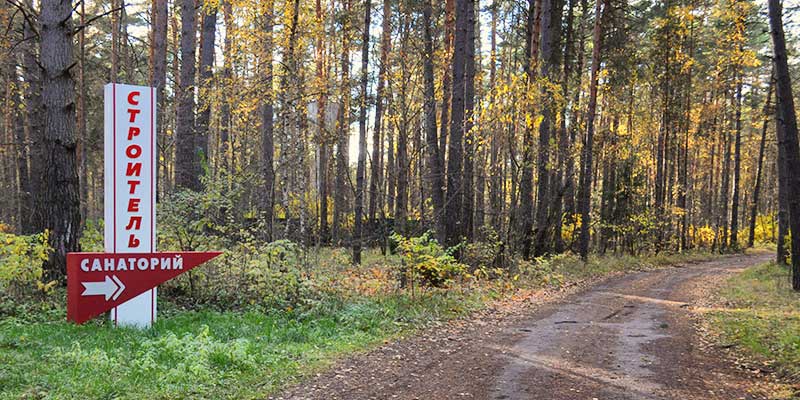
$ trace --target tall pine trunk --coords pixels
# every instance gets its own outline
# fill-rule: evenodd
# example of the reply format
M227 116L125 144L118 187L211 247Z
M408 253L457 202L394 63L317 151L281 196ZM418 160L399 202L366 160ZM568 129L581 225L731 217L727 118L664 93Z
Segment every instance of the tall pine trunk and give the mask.
M218 6L214 1L204 0L201 12L203 17L201 23L201 32L199 78L201 91L198 97L200 101L197 119L196 141L195 145L199 154L193 161L199 164L193 168L197 171L202 171L203 162L208 160L208 147L210 130L211 108L211 92L213 88L213 72L215 48L216 28Z
M365 0L364 23L362 33L361 97L360 101L359 120L359 142L356 181L355 208L353 248L353 264L361 264L362 230L362 223L363 215L366 173L367 127L368 85L369 49L371 17L371 0Z
M592 155L595 115L596 117L598 76L601 62L600 57L602 26L602 1L606 2L605 7L608 8L608 0L596 0L591 73L588 106L586 120L586 132L581 159L581 184L578 204L581 217L581 224L579 250L580 256L585 262L588 258L591 220L590 218L592 178Z
M338 122L336 164L334 211L332 236L335 243L340 243L343 237L342 228L344 215L347 211L347 184L349 180L348 167L348 151L350 116L349 114L350 100L350 54L349 50L350 42L349 38L350 0L345 0L343 7L342 27L341 82L341 97L339 109Z
M748 247L754 247L758 207L761 187L762 183L763 165L766 143L767 130L771 117L769 119L773 90L774 77L772 73L768 84L767 95L764 107L763 114L764 119L762 125L758 156L756 164L757 166L755 174L755 184L753 190L753 195L751 205L749 223Z
M798 141L797 123L788 64L785 39L782 20L782 8L780 0L768 0L770 25L773 44L776 81L777 116L778 122L783 127L777 131L783 137L778 137L779 143L783 143L785 147L785 172L793 172L787 176L788 199L790 226L792 232L800 232L800 174L796 173L800 168L800 145ZM791 242L792 288L800 292L800 234L792 234Z
M44 176L47 163L47 156L43 122L42 85L42 72L37 55L36 44L41 41L30 19L26 18L23 21L23 39L21 45L23 64L23 77L26 85L24 94L25 108L25 126L27 131L26 136L31 145L29 154L30 160L30 197L32 205L32 211L27 223L22 224L22 232L26 234L41 232L46 228L46 215L45 204L46 188ZM32 0L26 0L26 7L33 9Z
M195 162L196 154L196 145L194 132L195 128L195 84L196 66L195 62L196 48L196 17L195 0L181 0L181 27L180 50L181 55L180 76L178 91L178 98L176 124L176 139L175 182L176 187L198 191L200 190L199 172L195 169L199 164Z
M265 226L267 240L274 240L273 213L275 197L274 146L274 110L272 50L273 46L274 0L264 0L264 36L262 52L262 68L265 88L261 108L261 170L264 183L264 190L261 200L261 212Z
M462 172L464 154L465 98L465 72L467 53L469 7L473 6L472 0L455 0L455 24L454 47L452 62L452 96L450 118L450 136L448 145L447 166L447 201L445 206L446 240L446 245L454 245L459 242L463 231L463 203L464 185Z
M733 186L730 227L730 247L735 250L739 248L738 241L739 211L739 207L741 168L741 117L742 87L741 76L739 76L736 92L735 127L734 152L734 163Z
M425 0L423 7L424 52L423 59L424 100L426 151L427 180L433 208L433 222L436 227L437 237L440 242L444 242L444 221L443 217L444 195L444 184L437 130L436 102L435 97L433 36L432 7L431 0Z
M368 218L375 229L376 215L380 202L382 183L382 173L381 169L382 165L382 123L384 103L384 90L387 77L388 59L391 43L391 4L390 0L383 0L383 7L380 61L376 93L375 116L373 132L372 145L370 185L370 198L368 208Z
M80 224L81 220L80 211L79 184L76 155L74 81L70 69L73 62L72 1L44 0L41 4L40 28L41 40L41 63L43 78L42 102L44 111L44 133L46 157L45 178L46 195L45 196L46 226L49 231L49 243L53 251L45 266L46 276L51 279L62 279L66 272L66 253L79 250Z

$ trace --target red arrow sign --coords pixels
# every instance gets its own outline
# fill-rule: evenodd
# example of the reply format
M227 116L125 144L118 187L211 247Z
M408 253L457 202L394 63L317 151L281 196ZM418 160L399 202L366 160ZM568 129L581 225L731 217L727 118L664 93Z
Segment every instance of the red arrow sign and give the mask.
M80 324L117 306L221 254L221 252L158 252L154 253L67 253L67 281L68 289L67 320Z

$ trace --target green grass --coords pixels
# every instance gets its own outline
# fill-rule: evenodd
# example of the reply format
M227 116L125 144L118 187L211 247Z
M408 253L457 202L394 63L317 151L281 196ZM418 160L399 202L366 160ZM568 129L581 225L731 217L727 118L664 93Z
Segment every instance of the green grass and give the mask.
M750 268L731 278L719 292L727 310L712 313L712 324L729 344L735 344L768 364L773 365L776 370L791 381L800 381L800 294L791 290L789 269L772 262Z
M338 355L363 349L424 324L472 311L480 305L479 299L437 291L413 298L404 295L368 298L346 303L332 302L321 304L308 312L219 312L205 311L166 313L151 330L115 329L110 324L96 321L82 326L61 322L27 321L11 318L0 320L0 398L105 399L242 398L263 398L280 387L327 364Z

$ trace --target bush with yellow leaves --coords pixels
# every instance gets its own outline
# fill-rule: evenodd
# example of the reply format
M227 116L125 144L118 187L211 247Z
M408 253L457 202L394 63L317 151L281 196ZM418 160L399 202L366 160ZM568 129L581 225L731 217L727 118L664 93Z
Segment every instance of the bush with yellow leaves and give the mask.
M12 295L30 291L34 289L45 292L49 291L56 285L55 281L46 283L42 282L43 272L43 262L47 260L51 251L48 242L48 232L30 235L17 235L5 232L0 232L0 290Z

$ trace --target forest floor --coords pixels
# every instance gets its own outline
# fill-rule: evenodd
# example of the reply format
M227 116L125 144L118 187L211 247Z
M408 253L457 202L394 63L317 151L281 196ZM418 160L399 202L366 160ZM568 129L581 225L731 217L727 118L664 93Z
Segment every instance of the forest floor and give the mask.
M715 260L610 277L598 283L572 286L558 291L543 290L499 303L467 319L460 319L346 359L324 372L274 398L281 399L497 399L748 399L791 398L786 386L776 383L759 370L746 367L731 358L729 346L721 345L704 328L720 306L716 294L731 276L748 268L767 262L772 255L760 253L752 255L736 255Z

